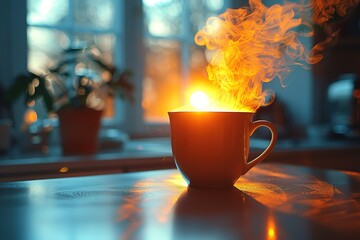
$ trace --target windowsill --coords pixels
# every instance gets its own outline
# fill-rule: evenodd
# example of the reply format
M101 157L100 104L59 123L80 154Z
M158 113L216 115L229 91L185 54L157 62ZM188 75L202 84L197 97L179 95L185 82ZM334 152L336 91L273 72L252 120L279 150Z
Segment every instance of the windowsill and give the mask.
M94 155L62 156L60 146L51 146L48 154L37 152L22 152L18 149L13 149L8 153L0 156L0 181L7 181L31 179L76 176L99 174L106 174L113 173L166 168L170 168L174 167L169 138L154 138L150 139L132 140L124 142L122 147L109 150L103 150Z
M127 172L136 171L158 169L175 168L172 156L170 138L149 138L147 139L138 139L126 141L121 148L101 151L96 155L62 156L60 147L53 146L48 154L34 153L22 153L18 150L14 149L10 152L6 154L0 155L0 181L14 181L32 179L66 177ZM360 156L360 142L351 140L310 139L306 140L279 140L276 145L275 149L265 161L278 162L344 170L360 171L360 166L358 163L358 156ZM259 139L252 139L251 146L251 158L259 154L267 145L268 141Z

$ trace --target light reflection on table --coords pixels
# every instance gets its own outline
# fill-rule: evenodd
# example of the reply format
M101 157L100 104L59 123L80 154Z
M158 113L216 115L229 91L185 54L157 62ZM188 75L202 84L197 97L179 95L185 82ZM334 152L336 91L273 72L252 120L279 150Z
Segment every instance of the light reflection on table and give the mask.
M360 239L360 173L350 172L331 171L277 164L260 164L238 180L233 188L212 190L187 188L185 183L176 170L153 171L112 175L4 183L0 183L0 204L1 220L0 231L6 239L50 239L93 239L316 239L325 238Z

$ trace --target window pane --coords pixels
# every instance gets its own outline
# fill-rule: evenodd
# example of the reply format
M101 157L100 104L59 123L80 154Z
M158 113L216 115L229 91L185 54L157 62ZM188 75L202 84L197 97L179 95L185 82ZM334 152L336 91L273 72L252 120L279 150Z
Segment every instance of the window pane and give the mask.
M27 16L27 20L28 24L39 24L52 25L63 24L68 16L69 9L68 0L28 0L27 3L28 11Z
M92 34L88 33L90 34L75 34L74 37L72 44L77 45L81 45L85 44L88 46L96 46L101 52L101 56L107 63L112 64L113 64L113 57L116 39L115 35L111 34Z
M207 51L203 48L197 47L198 46L195 46L191 47L191 52L189 64L189 86L190 88L195 87L206 87L211 86L212 82L208 81L208 76L206 71L206 67L208 64L205 53Z
M74 6L74 22L76 26L86 27L90 27L94 29L109 29L113 27L114 21L114 10L115 8L113 0L102 0L100 5L100 1L86 0L76 0Z
M142 103L144 112L145 121L156 122L164 122L168 120L167 112L180 106L181 73L180 54L180 45L178 42L167 40L148 40L146 44L145 77L143 84L143 99Z
M203 1L195 0L190 0L190 24L191 32L193 36L197 33L198 30L203 28L205 25L207 19L211 16L215 16L217 15L224 10L224 0L207 0Z
M177 35L183 32L182 16L182 12L183 6L181 0L143 0L144 7L143 5L145 20L145 24L147 31L150 35L158 36L162 36Z
M35 72L40 74L46 72L49 66L56 64L64 48L69 47L69 38L64 32L56 30L43 28L33 27L29 27L27 32L28 36L28 44L29 48L28 53L28 69Z

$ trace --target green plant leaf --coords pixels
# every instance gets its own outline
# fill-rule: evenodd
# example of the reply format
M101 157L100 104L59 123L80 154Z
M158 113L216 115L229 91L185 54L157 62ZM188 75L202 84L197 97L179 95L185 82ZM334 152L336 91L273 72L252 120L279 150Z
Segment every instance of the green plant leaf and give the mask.
M25 93L27 93L27 87L29 83L33 80L33 74L29 73L21 75L20 75L16 78L14 82L9 88L6 92L5 96L5 100L9 103L12 103L22 95Z

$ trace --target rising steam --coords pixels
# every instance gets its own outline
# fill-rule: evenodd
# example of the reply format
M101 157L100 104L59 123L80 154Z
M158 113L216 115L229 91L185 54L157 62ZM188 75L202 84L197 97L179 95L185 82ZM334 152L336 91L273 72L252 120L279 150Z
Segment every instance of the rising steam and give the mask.
M206 26L195 35L195 42L199 45L214 51L214 55L207 68L208 75L218 89L223 103L231 110L249 111L254 112L259 107L270 103L269 98L273 98L273 93L267 90L263 92L262 83L278 78L284 86L283 80L291 71L291 67L295 65L304 67L308 64L318 63L322 58L321 51L333 42L338 32L337 28L328 30L329 38L315 46L308 53L302 42L304 38L312 37L313 33L311 21L314 16L314 23L326 27L326 23L330 22L335 14L341 17L345 16L348 10L359 4L359 0L329 0L314 1L309 5L305 5L304 2L296 3L287 2L281 5L277 4L267 7L259 0L249 0L249 8L230 9L217 17L210 17L207 21Z

